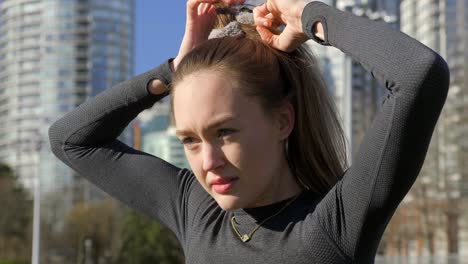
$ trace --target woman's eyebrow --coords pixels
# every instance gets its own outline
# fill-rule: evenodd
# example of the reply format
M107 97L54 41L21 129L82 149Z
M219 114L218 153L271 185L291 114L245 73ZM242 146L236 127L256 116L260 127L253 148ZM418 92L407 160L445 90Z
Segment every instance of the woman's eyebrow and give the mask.
M230 121L236 120L235 119L235 117L230 115L226 115L228 116L222 116L218 118L216 118L203 128L203 131L206 131L219 126ZM181 136L181 135L185 135L193 133L191 130L185 129L181 129L183 130L176 130L176 135Z

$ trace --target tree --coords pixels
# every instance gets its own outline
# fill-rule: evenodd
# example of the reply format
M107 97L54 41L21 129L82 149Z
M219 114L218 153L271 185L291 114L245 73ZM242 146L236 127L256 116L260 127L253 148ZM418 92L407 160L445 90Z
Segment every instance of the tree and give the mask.
M65 219L65 226L62 239L64 246L73 252L71 259L66 259L71 263L105 263L110 262L111 257L114 252L113 248L118 248L114 245L120 240L116 237L120 232L118 212L118 207L114 201L109 199L92 203L79 203L74 206L67 215Z
M170 230L153 220L134 211L130 211L126 217L126 218L123 230L123 239L122 246L117 259L117 264L135 264L154 263L167 264L184 263L184 256L178 241L175 236Z
M409 256L408 247L409 241L415 241L420 235L419 212L413 203L408 202L406 203L402 203L397 209L387 226L380 244L379 251L379 255L394 256Z
M32 205L32 201L30 200L26 191L19 182L12 169L8 166L4 164L0 164L0 203L2 207L2 212L0 215L0 262L9 263L18 263L30 260L31 256Z

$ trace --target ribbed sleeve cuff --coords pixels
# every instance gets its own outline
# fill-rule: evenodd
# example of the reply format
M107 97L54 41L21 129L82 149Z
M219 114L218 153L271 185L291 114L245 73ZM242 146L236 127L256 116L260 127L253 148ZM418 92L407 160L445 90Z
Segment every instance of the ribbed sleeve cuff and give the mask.
M166 61L155 68L152 69L133 78L132 82L137 82L141 84L136 86L142 88L137 91L138 95L137 97L144 97L149 95L153 97L155 96L159 98L164 97L169 94L169 89L167 89L165 93L157 95L150 93L148 89L150 82L156 79L159 80L167 87L171 84L172 80L172 72L170 62L174 59L172 58Z
M324 3L318 1L314 1L307 4L304 9L301 18L303 28L303 32L311 39L322 45L330 46L328 35L328 28L327 23L326 16L333 8L329 6ZM324 32L324 40L320 39L313 34L313 27L316 22L321 22L323 26Z
M162 82L166 87L170 87L169 86L172 81L172 71L170 65L171 61L172 63L173 57L165 62L154 69L154 71L156 78Z
M167 88L172 81L172 73L170 63L173 59L172 58L154 68L131 79L130 82L131 82L130 86L136 87L133 91L136 98L143 98L148 97L148 99L154 103L169 94L169 90L167 89L163 94L155 95L149 92L148 89L150 82L156 79L160 80Z

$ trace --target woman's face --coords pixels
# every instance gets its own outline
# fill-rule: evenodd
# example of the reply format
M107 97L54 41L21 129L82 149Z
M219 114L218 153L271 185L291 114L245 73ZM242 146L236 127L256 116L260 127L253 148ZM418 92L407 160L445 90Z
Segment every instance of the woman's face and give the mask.
M177 135L184 145L186 155L190 165L196 177L205 190L216 200L220 207L226 210L259 206L269 204L274 200L283 184L281 178L285 171L281 166L283 158L284 140L290 133L289 123L278 117L264 114L258 99L246 96L234 88L236 84L220 74L208 71L199 71L184 78L177 86L174 92L173 104ZM211 184L216 180L219 184Z

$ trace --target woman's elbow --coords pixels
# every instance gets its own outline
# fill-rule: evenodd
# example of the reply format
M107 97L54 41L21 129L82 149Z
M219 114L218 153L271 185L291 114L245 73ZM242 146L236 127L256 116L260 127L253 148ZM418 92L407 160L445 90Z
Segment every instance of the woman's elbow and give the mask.
M61 120L58 120L49 127L48 132L49 141L52 153L60 159L63 160L64 156L63 148L65 140L65 134L61 126L60 121Z
M448 90L450 81L450 72L449 67L447 63L444 58L437 53L432 50L424 61L427 68L427 73L426 78L429 78L432 82L438 86L442 93L446 94Z
M431 49L428 49L423 52L420 52L417 60L415 61L403 72L400 73L406 77L406 84L414 89L407 90L407 96L414 98L414 102L424 103L429 106L434 110L438 109L440 110L444 104L448 93L450 78L450 73L448 64L440 55Z

